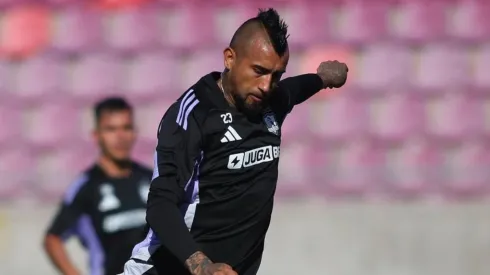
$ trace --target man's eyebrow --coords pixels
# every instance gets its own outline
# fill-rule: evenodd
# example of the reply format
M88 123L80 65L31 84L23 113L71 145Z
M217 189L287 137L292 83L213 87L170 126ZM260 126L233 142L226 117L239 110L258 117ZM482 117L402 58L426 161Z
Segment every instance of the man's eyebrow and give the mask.
M254 64L253 67L254 67L261 70L270 72L274 71L272 69L264 67L264 66L256 64Z
M286 72L285 70L275 71L272 69L267 68L262 66L263 65L254 64L253 66L258 69L269 72L278 73L284 74Z

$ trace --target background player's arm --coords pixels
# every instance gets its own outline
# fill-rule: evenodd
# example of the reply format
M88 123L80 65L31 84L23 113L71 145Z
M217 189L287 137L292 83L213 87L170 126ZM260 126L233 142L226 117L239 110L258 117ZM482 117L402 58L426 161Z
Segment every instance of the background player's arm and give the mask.
M65 248L63 240L59 237L54 235L49 234L45 236L44 243L44 247L46 252L54 266L64 275L79 275L80 273L76 268L71 261Z
M73 264L70 259L64 245L64 238L68 236L75 226L77 221L83 212L83 206L85 187L77 188L81 182L77 182L71 187L79 190L69 189L63 201L44 238L44 248L53 265L64 275L76 275L80 274L77 269Z

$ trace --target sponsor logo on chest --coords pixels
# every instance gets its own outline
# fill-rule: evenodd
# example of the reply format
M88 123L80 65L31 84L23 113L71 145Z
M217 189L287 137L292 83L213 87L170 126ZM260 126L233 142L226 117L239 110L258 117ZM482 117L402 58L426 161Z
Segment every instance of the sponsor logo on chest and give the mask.
M228 162L228 169L240 169L243 167L250 167L261 163L273 161L275 159L279 158L280 151L278 146L273 146L269 145L244 152L230 155Z
M136 209L122 212L106 216L103 221L102 225L104 232L108 233L112 233L120 231L125 230L141 227L145 225L146 221L146 209L142 208L140 209Z

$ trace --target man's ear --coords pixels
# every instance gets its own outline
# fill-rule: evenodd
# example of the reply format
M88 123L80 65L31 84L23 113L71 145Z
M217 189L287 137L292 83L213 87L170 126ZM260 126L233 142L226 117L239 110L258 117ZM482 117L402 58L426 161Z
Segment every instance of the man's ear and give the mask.
M224 65L226 70L230 71L232 68L236 60L236 54L234 50L232 48L228 47L224 50L223 54L224 56Z

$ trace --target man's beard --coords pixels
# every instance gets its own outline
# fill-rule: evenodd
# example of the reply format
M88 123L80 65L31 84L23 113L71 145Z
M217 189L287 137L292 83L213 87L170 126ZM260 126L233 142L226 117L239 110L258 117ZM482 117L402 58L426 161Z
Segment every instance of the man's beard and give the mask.
M243 98L237 95L234 95L234 98L236 106L239 111L243 113L247 116L252 116L252 117L260 115L264 109L264 103L266 99L263 100L263 101L250 104L246 102L246 98Z
M119 167L122 168L126 168L131 166L132 162L132 161L129 155L123 158L119 158L110 153L106 146L103 144L99 144L101 149L102 153L115 164Z

